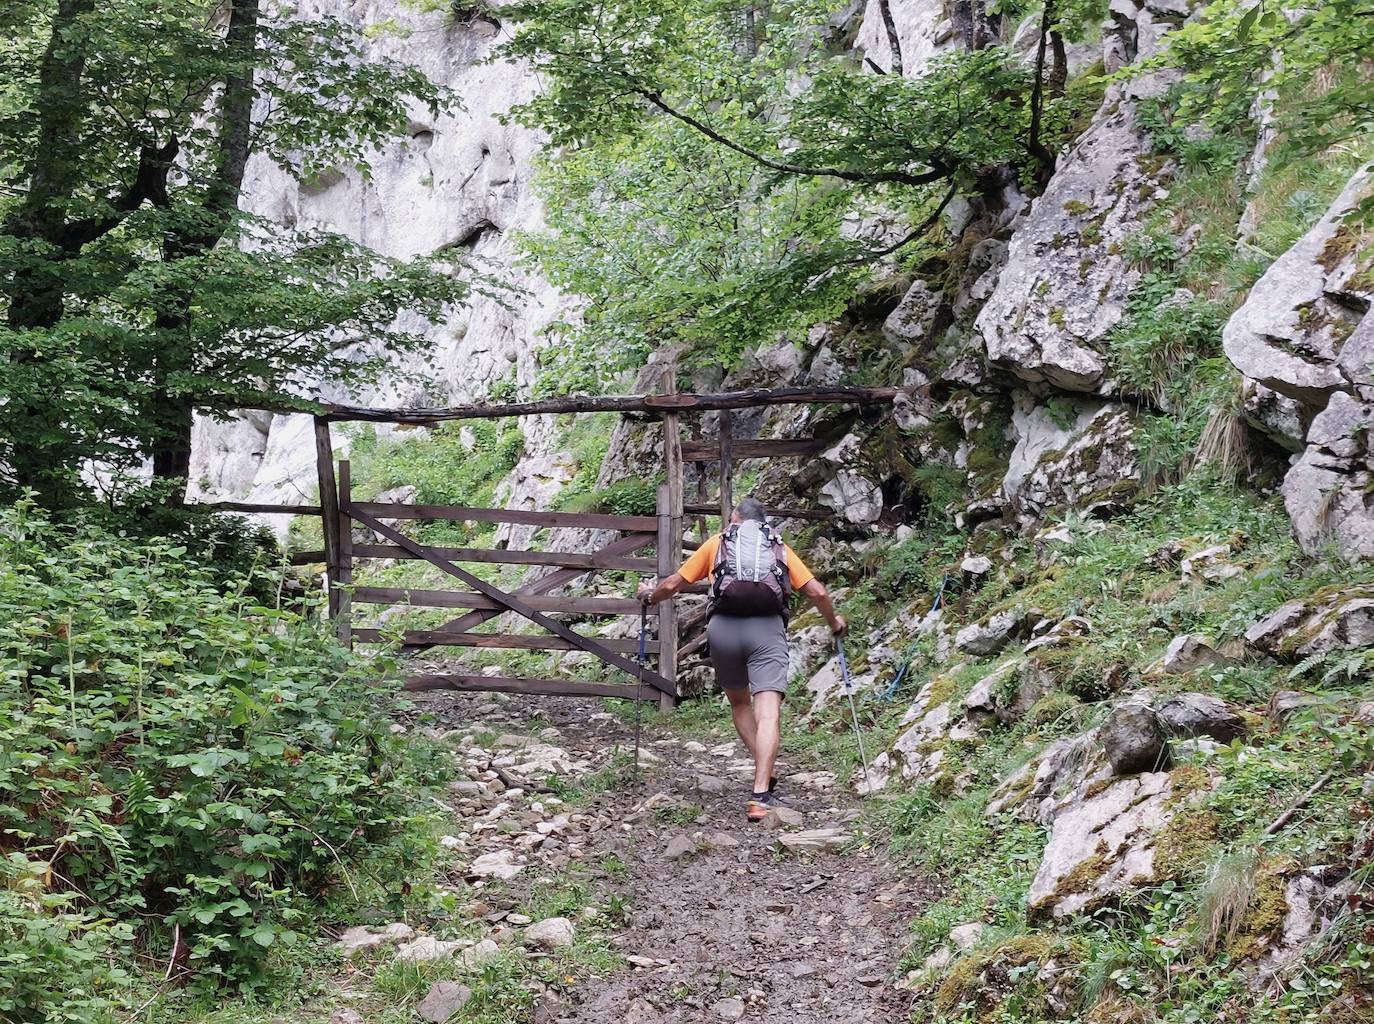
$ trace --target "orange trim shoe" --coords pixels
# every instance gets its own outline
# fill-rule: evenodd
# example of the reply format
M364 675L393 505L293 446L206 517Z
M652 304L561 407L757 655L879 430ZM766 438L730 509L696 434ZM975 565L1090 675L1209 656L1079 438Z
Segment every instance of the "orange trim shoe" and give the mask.
M759 822L765 819L771 808L772 801L767 793L752 796L747 804L746 811L747 818L751 822Z

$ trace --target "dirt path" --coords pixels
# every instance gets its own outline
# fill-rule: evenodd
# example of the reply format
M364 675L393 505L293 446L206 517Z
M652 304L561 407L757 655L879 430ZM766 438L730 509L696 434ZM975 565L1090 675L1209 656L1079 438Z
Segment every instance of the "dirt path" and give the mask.
M789 825L750 825L743 815L749 768L733 732L724 732L710 745L676 737L662 727L643 732L650 761L638 781L629 781L593 798L588 817L602 823L577 840L584 861L613 853L629 866L616 885L629 897L630 919L613 940L629 965L608 976L587 980L562 996L546 995L536 1013L539 1024L647 1024L745 1019L790 1022L906 1022L909 998L894 985L907 922L927 896L916 879L904 879L881 856L852 844L838 852L799 854L783 851L779 839L807 830L835 827L852 834L854 806L822 773L792 773L782 764L783 792L802 819ZM535 712L561 747L604 763L613 749L632 740L628 726L583 700L546 699L518 705L521 716ZM431 698L427 707L448 725L492 717L492 704L462 695Z

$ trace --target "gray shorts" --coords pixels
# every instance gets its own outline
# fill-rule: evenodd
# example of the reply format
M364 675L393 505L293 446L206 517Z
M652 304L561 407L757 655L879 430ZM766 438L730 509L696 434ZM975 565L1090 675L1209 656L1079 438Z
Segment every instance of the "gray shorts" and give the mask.
M710 618L707 629L711 657L719 686L726 689L748 688L752 694L767 691L785 694L789 672L789 661L784 619L780 616L736 617L718 614Z

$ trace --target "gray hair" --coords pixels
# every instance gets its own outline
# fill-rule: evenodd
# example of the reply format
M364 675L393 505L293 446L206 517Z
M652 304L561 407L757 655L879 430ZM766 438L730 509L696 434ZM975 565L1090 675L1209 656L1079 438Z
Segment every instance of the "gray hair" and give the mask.
M765 507L761 501L751 496L743 499L735 506L734 512L742 520L753 520L766 523L767 517Z

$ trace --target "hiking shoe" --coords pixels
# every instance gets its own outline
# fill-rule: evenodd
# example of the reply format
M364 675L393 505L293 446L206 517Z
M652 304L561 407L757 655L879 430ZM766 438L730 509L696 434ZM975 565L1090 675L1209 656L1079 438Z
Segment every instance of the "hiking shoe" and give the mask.
M746 812L747 817L750 822L760 822L765 818L774 804L771 793L754 793L747 803Z

